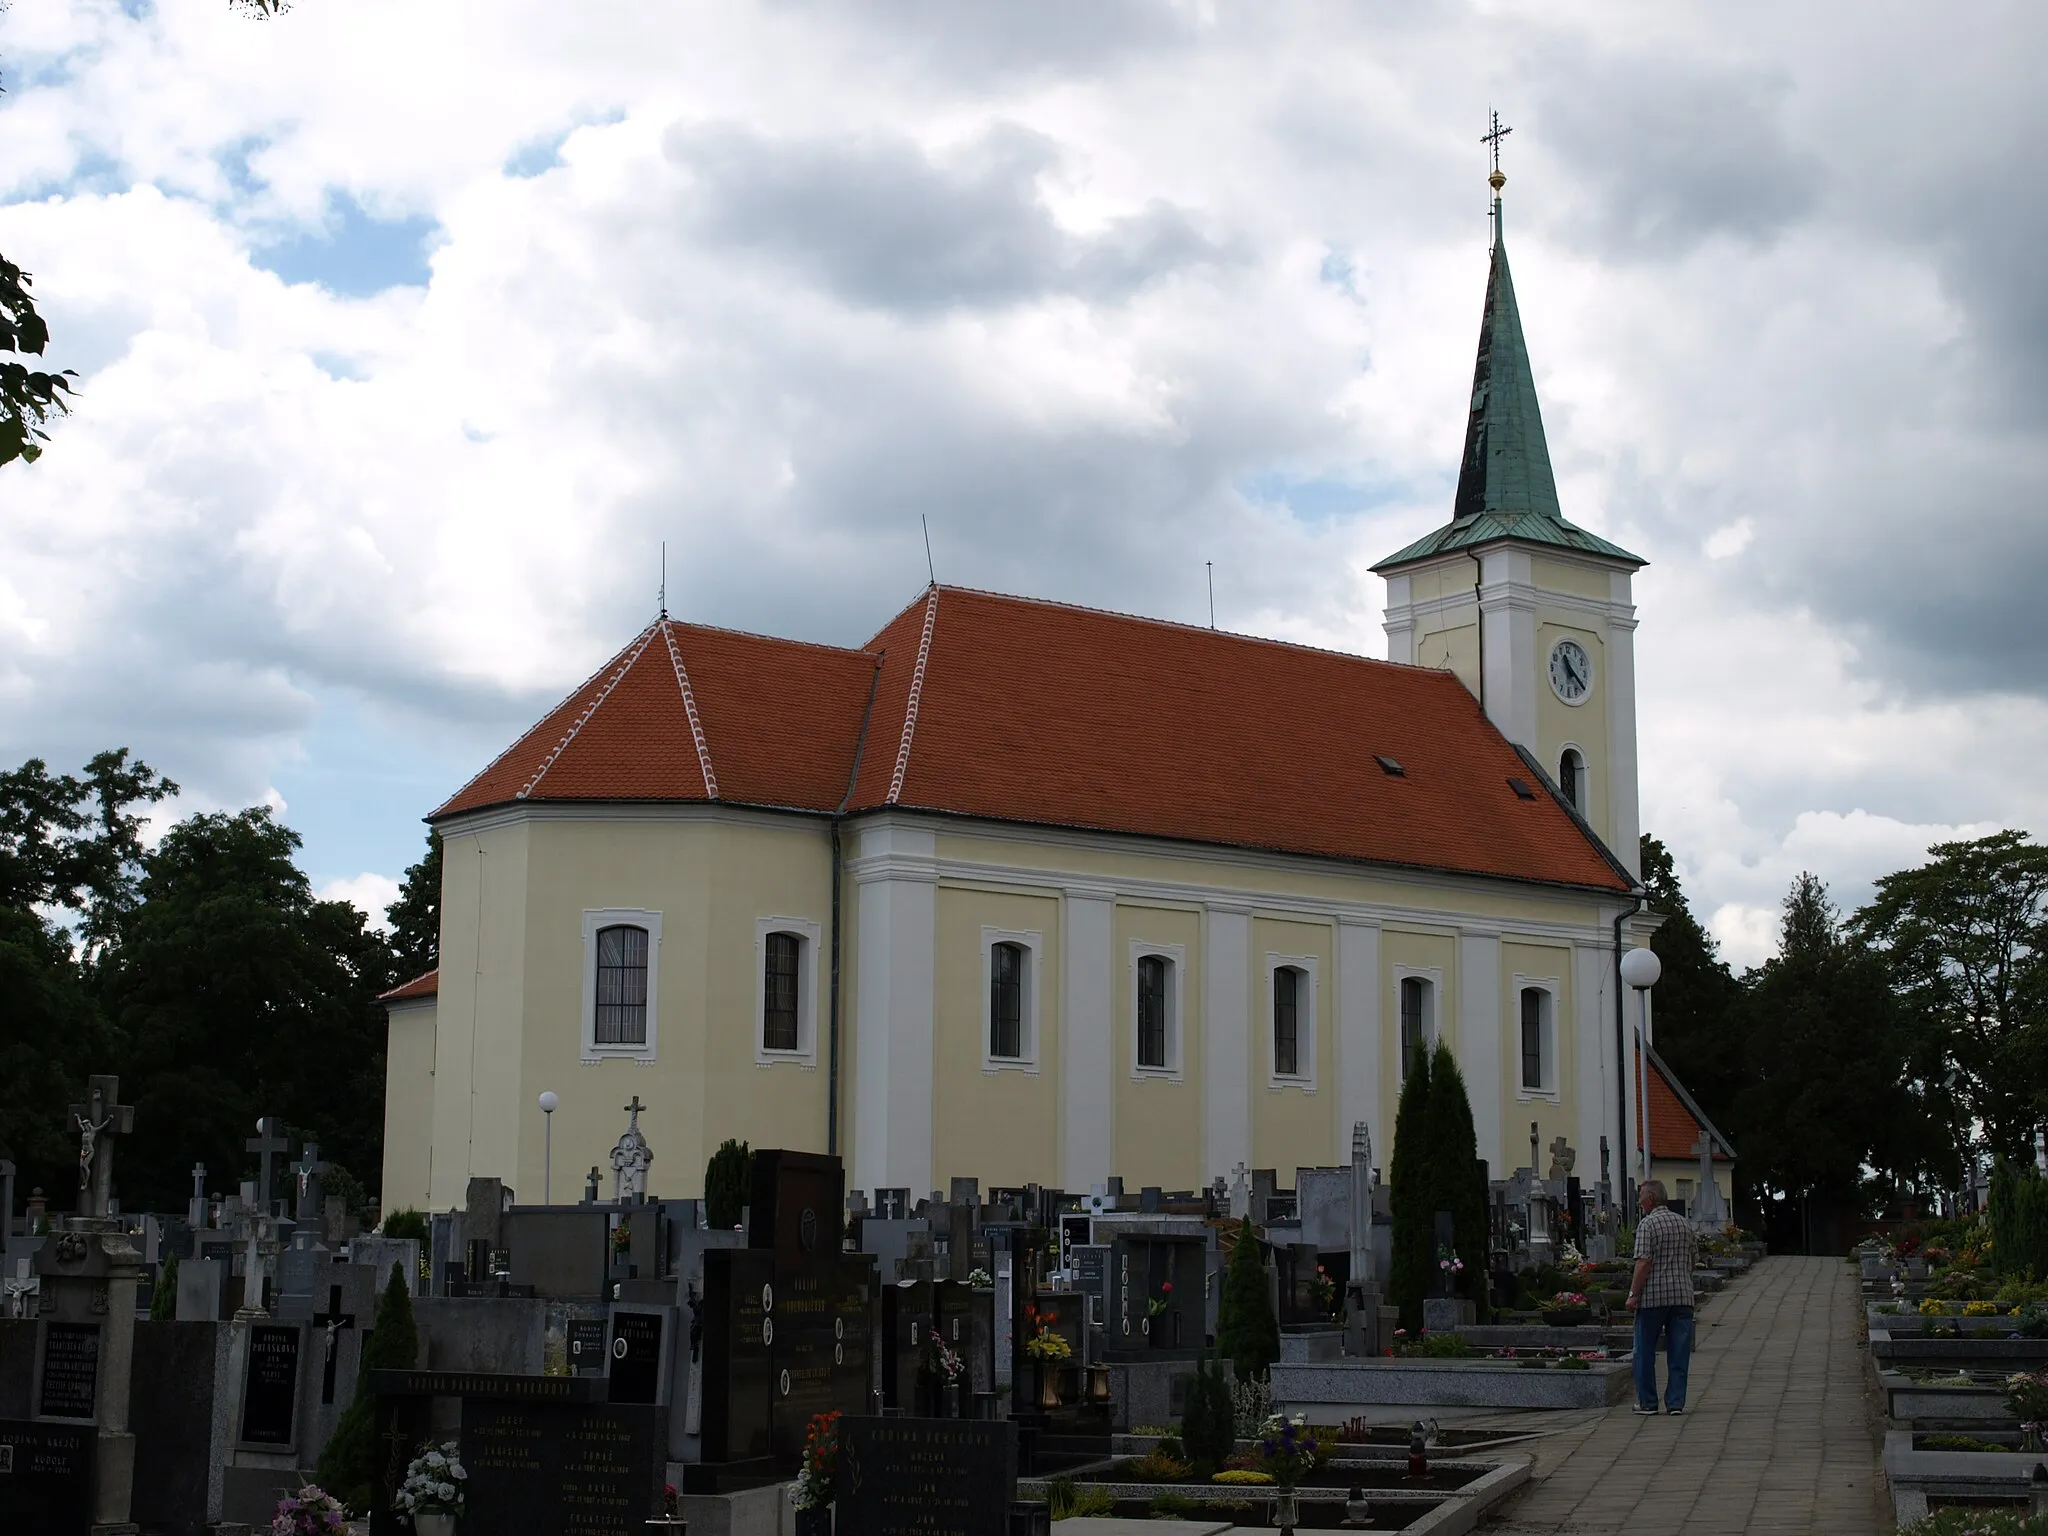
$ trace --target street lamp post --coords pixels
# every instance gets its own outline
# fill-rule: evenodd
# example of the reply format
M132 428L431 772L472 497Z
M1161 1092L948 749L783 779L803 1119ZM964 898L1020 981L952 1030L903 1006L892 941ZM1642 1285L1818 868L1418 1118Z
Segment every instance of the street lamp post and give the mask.
M1654 951L1646 946L1632 949L1620 961L1621 979L1635 992L1638 1002L1638 1022L1636 1032L1641 1153L1639 1164L1642 1182L1648 1182L1651 1176L1650 1112L1648 1101L1650 1030L1647 1003L1648 993L1661 976L1661 961Z
M544 1159L544 1205L551 1204L551 1145L552 1115L558 1106L559 1100L557 1094L552 1091L542 1091L537 1100L545 1118L546 1132Z

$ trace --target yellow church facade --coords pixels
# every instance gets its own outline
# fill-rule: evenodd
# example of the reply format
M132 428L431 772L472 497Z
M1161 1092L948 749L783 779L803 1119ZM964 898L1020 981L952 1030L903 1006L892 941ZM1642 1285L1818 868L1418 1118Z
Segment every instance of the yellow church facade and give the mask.
M1500 1177L1561 1135L1579 1150L1581 1175L1627 1176L1634 1076L1617 1005L1617 946L1644 941L1654 921L1637 894L1633 556L1562 520L1556 500L1502 243L1497 239L1455 518L1385 563L1387 662L1030 599L933 586L858 649L817 646L658 619L444 806L441 967L390 996L384 1204L447 1209L476 1175L500 1176L526 1200L576 1198L638 1102L657 1195L701 1195L704 1163L723 1139L840 1153L854 1188L943 1189L954 1175L1005 1185L1198 1187L1235 1169L1341 1163L1362 1120L1384 1166L1406 1051L1442 1039L1466 1075L1482 1155Z

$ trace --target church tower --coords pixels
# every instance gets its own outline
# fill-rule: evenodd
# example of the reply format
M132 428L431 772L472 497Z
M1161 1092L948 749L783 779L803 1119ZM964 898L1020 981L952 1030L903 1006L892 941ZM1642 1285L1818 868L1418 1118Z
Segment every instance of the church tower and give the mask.
M1643 559L1563 519L1504 244L1496 120L1491 264L1453 520L1373 567L1388 583L1385 623L1391 661L1455 671L1507 739L1528 752L1623 865L1639 876L1639 821L1631 582Z

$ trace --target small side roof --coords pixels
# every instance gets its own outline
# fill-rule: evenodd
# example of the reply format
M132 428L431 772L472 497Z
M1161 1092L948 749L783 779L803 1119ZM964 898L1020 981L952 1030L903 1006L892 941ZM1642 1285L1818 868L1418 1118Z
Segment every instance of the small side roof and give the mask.
M388 1006L397 1003L411 1002L436 997L438 992L438 967L425 972L379 995L377 1001Z

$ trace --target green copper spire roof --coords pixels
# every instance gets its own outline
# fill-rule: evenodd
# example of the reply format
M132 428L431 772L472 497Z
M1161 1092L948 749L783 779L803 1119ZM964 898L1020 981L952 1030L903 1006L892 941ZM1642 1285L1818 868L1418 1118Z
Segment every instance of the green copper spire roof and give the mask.
M1494 201L1494 242L1461 468L1451 522L1376 565L1377 572L1444 552L1507 539L1547 544L1642 564L1641 558L1563 520L1504 243L1499 196Z

